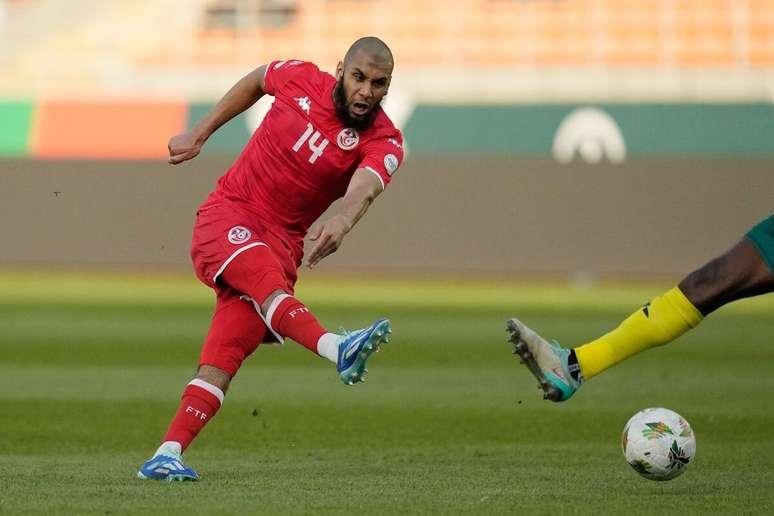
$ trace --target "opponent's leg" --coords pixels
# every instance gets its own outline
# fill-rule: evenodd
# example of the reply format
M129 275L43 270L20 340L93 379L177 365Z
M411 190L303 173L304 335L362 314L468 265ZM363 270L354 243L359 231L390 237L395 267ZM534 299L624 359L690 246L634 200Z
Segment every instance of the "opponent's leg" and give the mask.
M774 215L756 227L727 253L713 260L690 274L679 284L679 288L700 312L705 316L724 305L741 298L750 297L774 291Z
M193 469L186 467L182 460L182 454L202 429L218 412L231 379L235 375L243 360L257 348L266 333L266 326L249 302L240 299L236 293L221 288L218 292L218 300L210 329L201 353L199 370L196 376L184 389L179 408L172 420L160 446L151 458L139 469L138 478L164 480L198 480L198 474Z
M517 320L509 321L508 326L515 353L519 354L539 381L548 398L558 402L569 398L584 381L625 359L644 350L670 342L698 324L705 316L721 306L737 299L774 291L772 268L774 264L774 217L770 217L750 231L746 237L729 251L690 274L676 287L656 298L627 318L613 331L589 343L571 350L553 346Z
M294 340L313 352L330 360L335 363L341 380L349 385L363 380L366 372L366 363L372 354L377 351L382 343L388 342L390 330L389 320L379 319L369 327L343 335L328 332L319 322L312 312L299 300L293 296L282 267L268 246L257 246L242 253L234 259L222 273L222 280L232 288L246 294L254 301L268 328L280 340L286 337Z
M726 253L712 260L687 276L679 285L663 295L658 297L627 319L617 328L606 335L575 350L583 375L587 379L641 351L670 342L698 324L707 315L723 305L742 298L774 291L774 277L765 257L774 257L774 243L765 244L765 238L756 232L756 228L768 228L770 241L774 242L774 218L757 226L743 239ZM752 234L757 240L751 240Z
M675 339L701 322L704 317L677 286L655 298L624 320L616 329L593 341L574 349L583 377L588 380L608 368L635 354L650 348L663 345Z
M514 350L537 378L547 398L553 401L564 401L573 395L583 382L621 361L646 349L668 343L698 324L703 317L678 287L674 288L662 295L657 297L623 321L616 329L589 343L571 350L546 342L543 338L516 319L509 320L507 327Z

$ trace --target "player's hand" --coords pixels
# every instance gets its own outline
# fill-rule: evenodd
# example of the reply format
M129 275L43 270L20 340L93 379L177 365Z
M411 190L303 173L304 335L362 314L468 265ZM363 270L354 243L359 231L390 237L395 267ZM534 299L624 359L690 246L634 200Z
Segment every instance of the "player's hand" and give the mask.
M169 156L168 163L175 165L194 158L198 155L201 150L203 143L198 140L192 132L188 132L174 136L170 139L168 144Z
M322 259L335 252L340 246L346 233L352 228L350 224L342 215L337 215L328 220L310 234L310 240L316 242L310 253L307 262L307 266L311 269L315 267Z

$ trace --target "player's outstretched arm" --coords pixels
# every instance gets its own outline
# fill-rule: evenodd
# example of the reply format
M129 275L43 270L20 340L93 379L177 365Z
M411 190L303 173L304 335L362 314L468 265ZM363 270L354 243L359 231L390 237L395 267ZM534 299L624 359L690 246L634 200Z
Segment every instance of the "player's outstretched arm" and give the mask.
M363 216L376 197L382 192L383 188L379 178L374 174L359 168L352 177L342 201L342 207L340 213L332 217L312 231L310 238L315 244L308 257L307 265L310 269L315 267L322 259L336 251L340 246L345 236Z
M238 81L224 96L208 114L189 131L172 137L168 143L169 157L168 162L174 165L192 159L198 155L207 139L220 127L237 115L245 111L265 94L264 85L266 65L262 65L251 72Z

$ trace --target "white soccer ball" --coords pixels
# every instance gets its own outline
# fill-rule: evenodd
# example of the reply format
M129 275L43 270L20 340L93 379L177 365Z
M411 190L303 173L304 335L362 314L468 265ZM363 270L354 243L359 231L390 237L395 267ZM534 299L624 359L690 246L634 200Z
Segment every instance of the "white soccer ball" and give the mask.
M681 475L694 459L696 451L696 441L693 431L687 421L675 412L665 408L647 408L636 413L625 425L622 436L622 446L625 459L634 470L645 478L661 481L669 480Z

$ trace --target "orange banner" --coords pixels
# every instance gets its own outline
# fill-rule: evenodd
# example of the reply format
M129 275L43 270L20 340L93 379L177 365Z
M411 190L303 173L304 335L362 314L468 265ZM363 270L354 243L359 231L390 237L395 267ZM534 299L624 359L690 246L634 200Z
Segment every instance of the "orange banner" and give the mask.
M185 103L128 101L118 102L75 102L45 101L38 104L34 118L32 135L31 152L35 158L109 158L113 159L164 158L167 154L167 144L170 137L186 129L187 107Z

